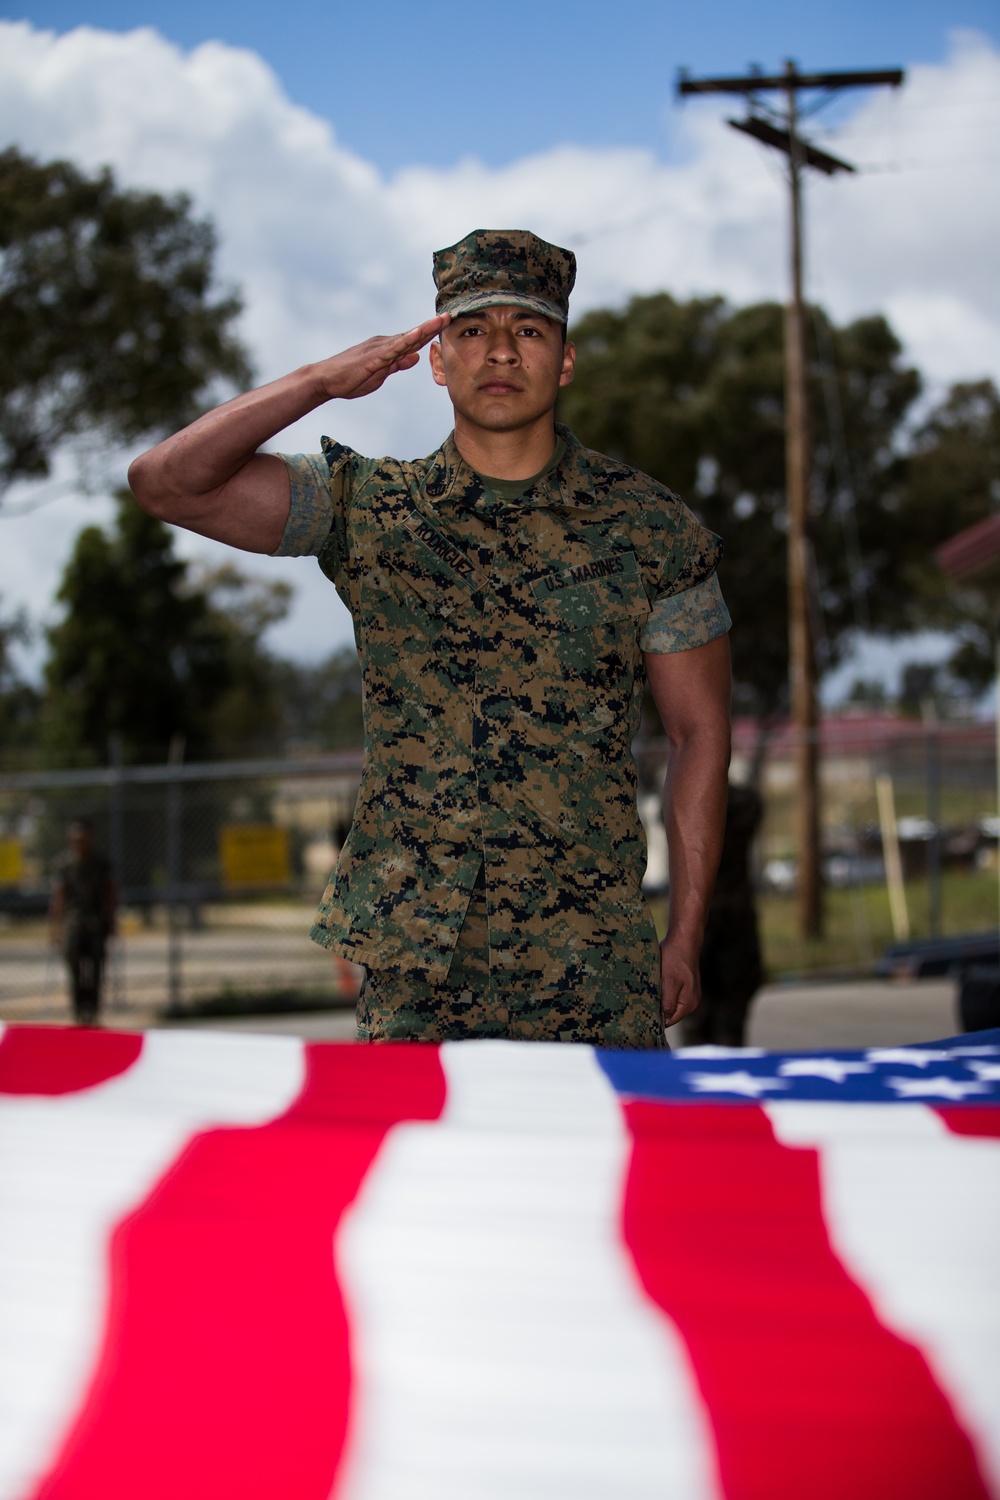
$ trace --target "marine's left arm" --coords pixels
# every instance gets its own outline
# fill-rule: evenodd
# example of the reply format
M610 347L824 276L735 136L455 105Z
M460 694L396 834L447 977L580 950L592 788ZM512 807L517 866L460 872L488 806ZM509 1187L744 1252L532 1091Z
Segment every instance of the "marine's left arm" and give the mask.
M699 957L708 906L720 858L726 807L730 748L730 658L728 636L724 633L689 649L644 652L645 672L670 748L664 795L664 817L668 838L670 873L670 916L668 932L661 946L662 1005L665 1023L671 1026L695 1009L700 1000Z

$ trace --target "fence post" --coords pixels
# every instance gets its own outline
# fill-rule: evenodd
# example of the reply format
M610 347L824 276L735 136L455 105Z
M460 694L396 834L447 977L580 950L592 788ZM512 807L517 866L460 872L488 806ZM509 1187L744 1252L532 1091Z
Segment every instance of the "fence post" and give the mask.
M995 697L994 722L996 773L996 799L995 804L996 812L1000 817L1000 615L995 623L995 684L994 693ZM1000 829L998 829L997 852L997 863L996 867L998 879L997 895L1000 899Z
M927 817L933 828L927 847L928 900L929 904L929 932L932 937L940 936L942 921L941 801L941 772L940 731L933 705L929 705L925 715L925 749Z
M168 1015L179 1016L182 1010L182 951L179 915L180 889L182 877L182 785L178 771L183 762L184 738L176 734L171 741L167 764L178 769L167 784L166 817L167 894L168 943Z
M883 852L883 856L893 932L896 941L907 941L910 936L910 925L904 884L896 818L893 783L890 775L884 773L876 776L875 783Z
M113 777L110 790L109 825L110 860L118 899L119 913L123 901L125 882L124 780L123 775L123 743L121 734L114 733L110 737L109 748ZM112 950L112 983L113 1005L116 1010L123 1009L125 1004L124 946L120 929L120 913Z

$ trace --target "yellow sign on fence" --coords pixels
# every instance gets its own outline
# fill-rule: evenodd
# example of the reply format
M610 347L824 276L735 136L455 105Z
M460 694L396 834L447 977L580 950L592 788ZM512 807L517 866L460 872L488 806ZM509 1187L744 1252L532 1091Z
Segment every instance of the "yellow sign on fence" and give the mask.
M228 888L272 887L288 884L290 877L289 846L287 829L272 825L234 824L223 826L220 836L220 850L223 885Z
M18 839L0 839L0 885L14 885L20 883L23 875L23 847Z

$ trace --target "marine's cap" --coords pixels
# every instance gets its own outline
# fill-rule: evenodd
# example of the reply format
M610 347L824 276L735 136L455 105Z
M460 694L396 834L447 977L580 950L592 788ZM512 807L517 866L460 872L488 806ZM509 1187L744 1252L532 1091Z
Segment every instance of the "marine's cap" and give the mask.
M495 305L517 305L566 324L568 317L568 300L576 278L576 258L572 252L553 245L526 230L475 230L453 246L434 253L434 279L437 289L436 312L455 316Z

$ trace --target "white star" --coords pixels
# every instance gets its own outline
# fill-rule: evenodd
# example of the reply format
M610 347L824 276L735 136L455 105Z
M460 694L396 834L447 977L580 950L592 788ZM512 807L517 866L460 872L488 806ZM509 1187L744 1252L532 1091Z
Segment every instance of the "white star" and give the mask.
M951 1049L950 1056L957 1058L987 1056L991 1057L1000 1054L1000 1048L993 1045L958 1047Z
M989 1063L978 1061L970 1061L966 1065L981 1082L1000 1082L1000 1063Z
M884 1064L908 1065L923 1068L934 1062L948 1061L952 1054L942 1050L901 1047L896 1048L868 1049L865 1055L869 1062Z
M942 1075L919 1078L888 1078L884 1081L895 1090L898 1097L904 1098L917 1097L935 1097L952 1100L963 1100L967 1095L988 1092L985 1084L978 1082L965 1082Z
M816 1077L840 1084L850 1075L870 1073L874 1070L872 1064L861 1062L850 1062L829 1057L792 1059L781 1064L778 1071L784 1077Z
M685 1079L694 1089L704 1092L724 1092L741 1094L754 1097L769 1090L784 1090L790 1086L781 1080L754 1075L745 1070L729 1073L697 1074L686 1074Z

